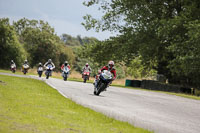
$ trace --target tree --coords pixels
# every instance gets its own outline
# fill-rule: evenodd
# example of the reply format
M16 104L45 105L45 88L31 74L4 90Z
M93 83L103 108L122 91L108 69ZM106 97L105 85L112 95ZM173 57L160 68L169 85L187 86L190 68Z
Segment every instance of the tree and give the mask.
M72 50L66 46L64 46L64 44L61 40L54 32L54 30L48 23L41 20L40 21L34 20L29 20L24 18L14 23L14 26L17 32L21 42L24 44L24 48L25 48L28 54L28 59L32 67L33 66L37 66L39 62L45 63L48 59L52 59L52 60L56 66L56 69L59 70L60 68L60 64L64 62L63 60L70 60L70 62L74 62L74 56Z
M21 66L21 65L24 60L26 56L26 54L22 46L19 42L17 38L16 33L13 27L9 23L9 19L7 18L4 18L0 19L0 58L0 67L3 68L9 68L10 66L10 61L13 59L17 66Z
M200 82L195 81L195 78L199 77L200 71L196 72L198 70L196 69L190 69L191 65L188 65L189 62L198 66L196 62L198 58L198 54L200 52L198 40L199 30L190 30L196 27L198 28L200 16L197 12L200 12L200 1L196 0L171 0L173 1L165 0L161 1L155 0L117 0L113 1L97 0L89 0L88 2L84 2L84 5L91 6L96 4L100 4L100 10L103 10L104 14L100 20L96 19L89 15L84 16L85 22L83 24L87 30L94 28L98 31L101 30L119 31L121 35L111 39L106 42L110 45L115 46L115 44L113 43L110 44L110 40L114 42L124 42L117 45L121 44L122 48L121 52L118 52L118 55L114 51L113 56L116 56L121 55L121 60L126 62L130 65L130 61L135 58L140 56L143 64L148 67L153 68L157 70L158 74L164 74L168 78L170 82L175 83L181 83L186 81L187 85L197 86L200 87ZM124 56L123 53L127 53L127 56ZM195 77L192 73L195 73L196 71ZM197 53L196 55L191 53Z

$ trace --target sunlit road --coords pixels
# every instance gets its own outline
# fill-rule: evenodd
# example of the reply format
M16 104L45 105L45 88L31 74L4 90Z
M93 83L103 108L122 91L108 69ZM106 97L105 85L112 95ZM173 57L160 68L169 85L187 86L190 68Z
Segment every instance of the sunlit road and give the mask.
M136 126L151 130L157 133L200 133L200 101L180 97L161 93L139 90L134 90L130 89L113 87L109 87L106 91L102 93L98 96L93 95L93 85L88 83L75 82L69 81L65 81L58 79L51 78L47 80L43 78L39 78L44 81L51 86L56 89L64 96L71 99L77 103L90 108L96 111L101 112L106 115L114 118L119 120L126 121ZM29 77L39 79L35 76L26 76Z

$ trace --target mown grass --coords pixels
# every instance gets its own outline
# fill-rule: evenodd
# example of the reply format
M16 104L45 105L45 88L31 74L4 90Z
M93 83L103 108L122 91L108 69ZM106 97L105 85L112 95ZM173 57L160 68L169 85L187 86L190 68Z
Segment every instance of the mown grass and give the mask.
M43 132L52 133L56 132L63 133L74 133L78 132L89 133L145 133L149 132L140 128L136 128L129 124L125 122L121 122L105 116L90 109L81 106L66 98L61 95L54 89L50 87L46 84L44 82L32 79L15 77L7 76L0 75L0 132L5 133L16 133Z

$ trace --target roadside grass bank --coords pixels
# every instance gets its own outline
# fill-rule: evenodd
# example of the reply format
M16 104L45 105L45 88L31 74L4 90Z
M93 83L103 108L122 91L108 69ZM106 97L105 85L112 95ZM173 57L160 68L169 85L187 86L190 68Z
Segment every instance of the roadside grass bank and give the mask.
M134 127L126 122L121 122L108 117L100 113L94 111L88 108L83 107L64 97L55 90L43 82L38 80L32 79L15 77L11 76L6 76L0 75L0 132L6 133L13 132L17 133L42 132L68 132L72 133L76 132L95 133L117 133L121 132L128 133L149 133L149 131L139 128Z
M150 90L140 88L130 87L125 86L125 79L118 79L114 81L111 85L112 86L125 88L132 89L137 89L145 91L152 91L157 92L164 93L172 95L174 95L187 98L198 100L200 100L200 97L193 95L186 94L180 93L166 92L162 91ZM72 71L68 79L70 81L83 82L83 79L81 78L81 74L80 74L77 72L76 71ZM53 72L53 76L52 77L54 78L63 79L60 72ZM36 69L30 69L28 73L26 74L29 75L37 75L37 73ZM4 70L0 69L0 72L8 73L12 73L12 72L8 70ZM94 79L93 77L90 77L90 80L86 82L89 83L93 83ZM25 75L20 71L20 70L17 70L15 74ZM41 77L45 77L43 72L43 76Z

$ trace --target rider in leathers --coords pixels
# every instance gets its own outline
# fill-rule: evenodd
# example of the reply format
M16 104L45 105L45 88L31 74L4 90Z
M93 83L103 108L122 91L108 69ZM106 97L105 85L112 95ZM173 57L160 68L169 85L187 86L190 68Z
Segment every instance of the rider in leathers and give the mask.
M44 69L45 68L49 65L52 65L52 68L55 69L55 66L51 59L49 59L48 62L47 61L44 65ZM51 70L50 77L52 75L52 71Z
M116 76L116 71L114 67L114 61L109 61L108 65L103 67L98 71L99 75L96 76L95 79L94 85L95 87L96 88L98 84L99 80L99 76L100 74L103 70L107 70L111 72L113 75L114 76L112 80L108 85L107 87L109 87L110 83L111 84L114 79L115 81L117 74Z
M24 65L28 65L28 68L26 69L29 69L29 65L27 60L26 59L22 65L22 73L24 70Z
M85 71L91 73L92 70L88 63L86 63L84 67L82 69L82 78L83 76L83 75Z
M16 65L13 60L11 60L10 64L10 68L13 64L16 70Z
M65 61L63 65L62 63L61 70L65 69L64 68L64 67L68 67L69 71L71 69L69 64L68 61Z

